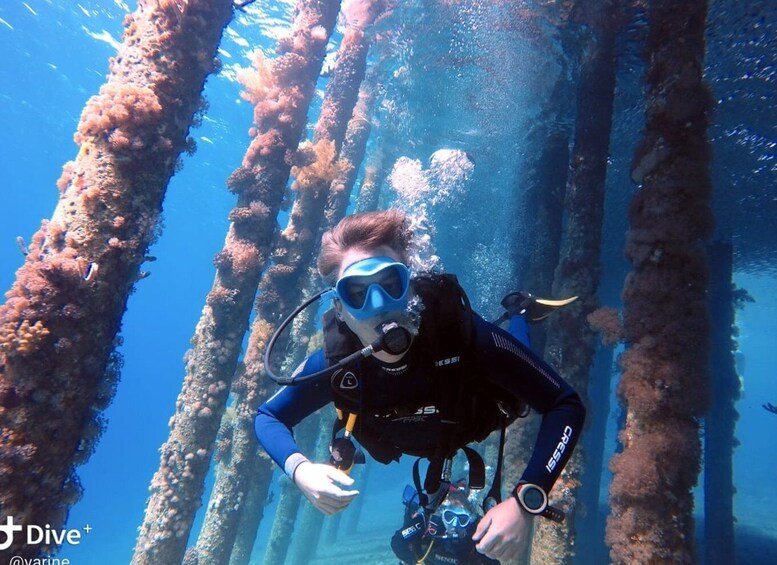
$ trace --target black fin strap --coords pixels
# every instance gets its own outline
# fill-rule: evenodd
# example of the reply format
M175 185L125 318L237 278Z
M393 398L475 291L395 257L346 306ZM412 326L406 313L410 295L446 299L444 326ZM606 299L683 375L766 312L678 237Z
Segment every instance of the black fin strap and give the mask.
M501 491L503 459L503 455L506 436L506 420L503 414L501 418L500 438L497 463L495 471L494 478L491 488L485 498L483 503L485 511L489 510L485 506L488 504L494 505L493 503L499 504L502 500Z
M467 458L469 465L469 478L468 485L470 489L480 490L484 488L486 479L485 472L485 464L479 453L469 446L461 447Z

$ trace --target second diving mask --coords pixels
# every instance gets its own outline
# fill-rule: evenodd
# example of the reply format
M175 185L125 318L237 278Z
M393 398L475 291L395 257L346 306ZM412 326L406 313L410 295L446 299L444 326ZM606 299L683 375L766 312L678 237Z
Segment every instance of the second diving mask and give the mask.
M447 508L442 511L443 521L447 527L454 528L465 528L469 526L473 519L469 512L462 508L453 509Z

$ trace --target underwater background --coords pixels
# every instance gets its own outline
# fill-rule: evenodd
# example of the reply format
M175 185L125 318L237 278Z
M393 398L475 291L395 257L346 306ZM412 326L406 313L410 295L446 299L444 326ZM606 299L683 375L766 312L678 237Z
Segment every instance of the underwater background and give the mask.
M431 239L420 260L458 274L478 311L496 318L499 299L513 287L515 253L530 236L515 211L520 205L529 217L532 204L519 199L537 143L532 127L551 118L543 110L559 75L577 72L563 62L585 30L570 30L565 2L400 1L374 24L375 41L368 60L375 93L366 161L383 168L381 207L394 205L408 208ZM225 187L226 178L239 166L250 141L253 106L239 95L238 67L250 67L249 52L257 49L272 57L279 39L289 31L294 1L257 1L236 12L222 38L218 53L223 68L208 78L204 93L208 106L199 125L190 131L197 147L171 179L164 201L163 226L148 253L156 259L142 266L149 274L136 282L121 324L123 368L113 401L104 412L106 426L90 459L76 470L84 493L67 517L67 528L91 527L78 546L63 546L57 556L77 565L130 562L155 471L184 376L184 358L214 278L214 256L221 250L235 198ZM777 563L777 489L773 481L777 454L777 416L762 405L777 402L774 366L777 344L777 6L769 0L742 2L713 0L708 12L706 76L716 103L709 132L713 147L712 176L717 238L732 242L734 250L734 284L752 297L736 310L737 373L741 383L734 455L736 557L738 563ZM57 184L63 165L79 152L72 139L85 104L105 84L109 60L121 45L124 17L136 9L135 1L4 0L0 6L0 209L0 289L10 289L24 260L17 237L28 243L44 218L49 218L59 199ZM619 308L619 296L629 265L623 255L628 203L636 188L629 170L644 122L644 5L635 1L624 8L631 16L615 41L618 57L602 249L601 303ZM411 480L411 459L388 467L372 464L362 492L363 505L354 524L340 527L337 541L322 540L314 563L395 562L387 542L403 520L402 490ZM275 470L251 562L261 564L284 480ZM310 138L337 49L347 25L341 18L330 40L306 129ZM620 368L613 362L610 407L587 406L607 419L605 463L618 448L619 405L614 393ZM604 539L588 539L575 559L582 564L608 561ZM609 469L602 470L599 513L606 514ZM207 489L189 541L196 540L208 498ZM696 488L697 533L703 521L700 488ZM294 530L291 545L305 544L306 532ZM706 541L696 538L698 555ZM288 208L277 219L287 221ZM341 520L349 524L350 508Z

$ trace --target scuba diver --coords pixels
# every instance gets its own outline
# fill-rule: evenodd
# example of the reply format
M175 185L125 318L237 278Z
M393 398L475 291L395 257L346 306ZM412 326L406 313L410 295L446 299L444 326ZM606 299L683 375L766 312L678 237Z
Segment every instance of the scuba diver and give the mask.
M500 446L495 478L474 532L466 533L475 552L493 560L508 560L521 553L529 541L534 516L562 521L563 513L549 505L547 495L570 457L582 429L586 411L578 395L556 372L513 335L476 314L453 274L419 273L411 277L407 264L412 235L407 216L396 210L349 215L323 236L317 269L330 288L302 304L279 328L265 351L265 371L276 382L286 385L259 407L254 424L259 443L315 507L327 515L344 510L359 493L347 472L364 457L353 441L384 465L406 454L418 457L413 471L419 502L419 527L428 533L451 491L451 462L457 451L463 451L469 463L469 489L485 488L485 466L481 456L467 444L484 440L493 431L500 430ZM318 299L333 298L333 307L323 317L324 346L313 353L288 377L275 376L270 364L271 352L279 334L299 312ZM527 412L527 406L543 415L532 455L518 482L504 501L501 496L501 469L505 427ZM310 462L296 445L291 428L328 403L334 403L337 412L328 464ZM502 302L507 311L497 322L509 320L511 331L517 335L526 330L527 321L538 321L573 298L555 303L517 292L508 294ZM418 465L421 457L429 462L422 486Z
M427 565L450 564L486 565L499 563L476 551L472 539L480 518L480 514L475 505L469 498L465 480L460 480L448 487L448 494L433 514L427 515L415 490L408 485L405 490L404 501L408 511L402 528L396 531L391 540L391 548L403 564L412 564L423 563Z

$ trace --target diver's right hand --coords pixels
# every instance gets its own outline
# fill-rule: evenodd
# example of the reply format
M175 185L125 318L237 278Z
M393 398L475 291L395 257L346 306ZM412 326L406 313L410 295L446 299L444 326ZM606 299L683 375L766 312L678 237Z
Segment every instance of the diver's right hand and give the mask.
M359 494L359 490L342 490L336 483L346 486L353 486L354 480L346 474L330 465L320 464L305 461L297 466L294 472L294 482L310 502L318 509L329 516L345 509L355 497Z

